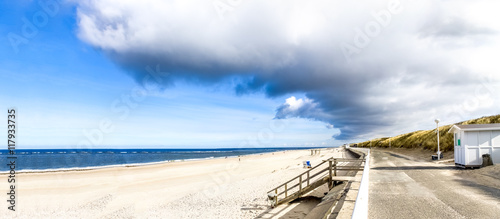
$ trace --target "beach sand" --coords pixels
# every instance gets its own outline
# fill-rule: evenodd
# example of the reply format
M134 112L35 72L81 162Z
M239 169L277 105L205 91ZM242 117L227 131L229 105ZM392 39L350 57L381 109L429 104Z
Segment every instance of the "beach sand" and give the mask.
M8 204L5 200L0 214L9 218L15 217L20 218L124 218L254 218L268 208L267 191L303 172L302 162L309 159L314 165L329 157L342 157L341 149L322 149L320 155L311 155L310 150L286 151L229 158L176 162L130 167L113 167L93 170L37 173L17 173L16 178L16 212L7 209ZM0 185L6 201L8 189L7 175L3 173L0 177Z

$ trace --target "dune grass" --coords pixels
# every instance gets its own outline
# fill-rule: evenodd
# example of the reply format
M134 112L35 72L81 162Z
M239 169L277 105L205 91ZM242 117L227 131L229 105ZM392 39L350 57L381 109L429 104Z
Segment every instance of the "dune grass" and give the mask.
M419 148L436 151L437 149L437 138L436 129L431 130L422 130L404 134L389 138L388 137L375 139L359 143L357 143L358 147L370 147L370 142L372 147L376 147L389 148L389 140L391 144L391 147L398 148ZM443 152L450 151L454 151L453 142L453 135L446 132L455 124L449 124L451 125L439 126L440 140L440 150ZM481 124L500 123L500 113L499 115L489 116L456 123L456 125Z

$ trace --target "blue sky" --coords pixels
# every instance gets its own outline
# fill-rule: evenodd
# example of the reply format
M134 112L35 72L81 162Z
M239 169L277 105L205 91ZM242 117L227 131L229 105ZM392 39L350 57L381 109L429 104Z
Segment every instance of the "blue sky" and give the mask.
M0 108L16 107L18 111L18 141L20 147L259 147L286 146L333 146L422 129L434 128L434 118L439 118L446 124L498 113L500 78L496 65L500 44L498 35L500 28L491 1L457 1L452 3L431 1L365 1L361 4L341 1L304 2L299 0L256 1L161 1L157 0L137 1L90 0L82 1L22 1L0 2ZM149 67L160 80L142 83L152 75ZM1 125L0 136L6 137L6 127Z
M31 21L36 13L44 12L43 8L34 1L3 1L0 5L0 26L2 41L0 45L0 96L2 108L16 107L18 114L18 143L21 148L36 147L127 147L236 147L258 139L259 133L268 133L267 129L275 114L275 109L285 98L267 98L261 93L237 96L231 88L223 84L215 86L201 86L194 84L178 82L174 87L160 88L150 92L140 101L136 101L125 118L121 118L123 113L113 111L113 103L119 101L121 106L127 106L122 100L122 96L130 95L133 89L142 88L128 74L126 70L114 63L99 50L79 39L77 35L76 6L68 3L58 4L60 8L55 16L49 18L45 25L37 27L38 33L34 36L25 38L28 42L19 44L16 50L9 40L8 34L13 33L23 37L23 17ZM273 131L271 138L266 138L257 146L293 146L332 145L331 132L320 122L309 121L304 119L290 119L283 130ZM114 128L112 132L103 134L102 141L97 133L89 139L86 135L99 128L99 123L107 118ZM2 127L2 137L6 132L5 127ZM98 139L92 143L90 139Z

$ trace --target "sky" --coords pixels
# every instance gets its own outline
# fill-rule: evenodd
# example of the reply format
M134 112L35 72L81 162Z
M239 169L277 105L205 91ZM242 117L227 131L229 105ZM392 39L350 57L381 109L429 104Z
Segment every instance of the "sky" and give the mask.
M158 147L180 148L235 147L335 146L435 127L434 119L439 117L444 125L482 116L499 114L500 78L497 65L500 49L499 3L495 1L378 1L222 0L147 0L143 1L91 0L45 0L35 1L22 0L0 2L0 109L15 108L17 113L17 142L19 148L75 148ZM7 126L0 127L0 138L7 139Z

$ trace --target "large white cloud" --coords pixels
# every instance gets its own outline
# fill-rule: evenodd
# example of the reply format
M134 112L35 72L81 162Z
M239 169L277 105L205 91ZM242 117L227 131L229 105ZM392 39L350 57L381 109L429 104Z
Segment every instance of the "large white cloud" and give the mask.
M159 65L170 74L162 80L168 84L180 79L213 83L223 82L229 78L237 79L236 92L241 93L264 91L269 97L298 92L306 93L305 99L290 99L277 109L276 118L298 117L322 121L341 129L340 139L360 138L425 127L425 119L438 116L449 121L498 112L498 86L499 76L496 58L500 56L498 14L494 9L495 1L371 1L234 0L174 0L166 1L154 0L138 1L98 0L81 2L78 7L79 37L86 42L104 51L112 59L130 71L138 81L146 74L145 67ZM300 103L300 107L291 107Z

